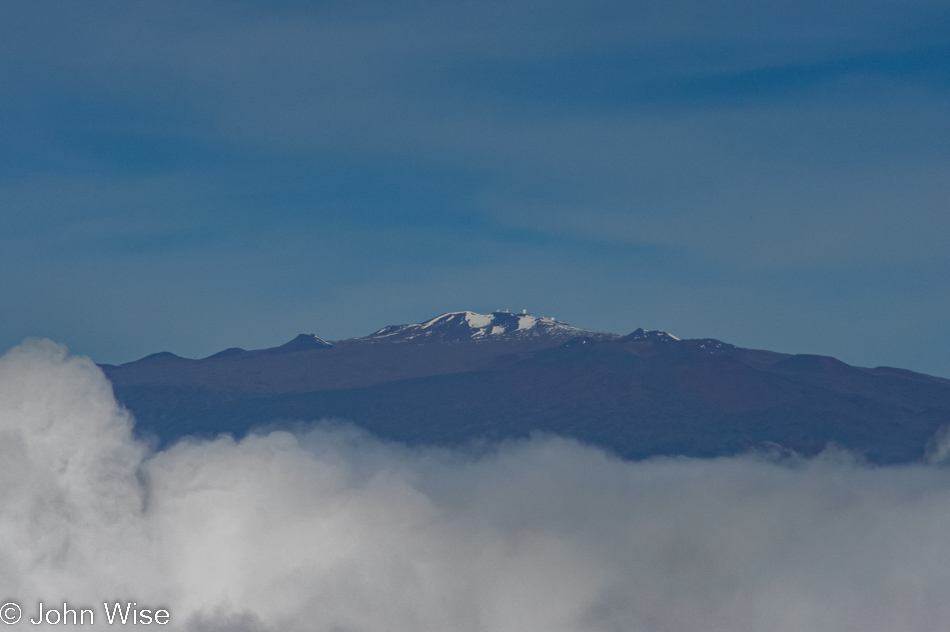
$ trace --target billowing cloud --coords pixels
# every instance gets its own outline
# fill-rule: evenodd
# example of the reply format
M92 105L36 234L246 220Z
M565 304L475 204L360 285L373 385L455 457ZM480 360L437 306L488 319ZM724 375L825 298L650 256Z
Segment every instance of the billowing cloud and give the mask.
M321 425L302 433L273 432L239 440L185 441L157 454L132 438L132 419L114 403L108 382L92 363L48 342L33 342L9 351L0 364L0 599L17 601L31 617L38 603L96 607L98 626L102 601L119 599L171 610L173 628L190 630L481 631L846 631L943 630L950 616L950 471L938 465L872 469L843 454L826 454L812 462L756 456L711 460L665 459L631 463L555 437L540 437L474 453L414 449L381 443L349 427Z

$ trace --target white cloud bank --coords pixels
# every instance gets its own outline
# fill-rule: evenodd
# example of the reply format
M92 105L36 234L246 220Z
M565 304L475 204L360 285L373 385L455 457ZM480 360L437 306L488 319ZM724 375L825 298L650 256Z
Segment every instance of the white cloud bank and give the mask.
M508 445L481 457L384 445L348 429L320 428L297 436L282 432L235 441L185 442L155 454L132 439L130 417L115 405L108 382L90 360L74 357L50 342L15 347L0 360L0 599L19 601L27 618L38 604L101 605L103 600L126 599L172 611L171 629L206 630L473 632L650 631L755 632L945 630L950 623L950 470L939 466L869 468L838 455L807 462L772 463L760 458L623 462L566 440L540 439Z

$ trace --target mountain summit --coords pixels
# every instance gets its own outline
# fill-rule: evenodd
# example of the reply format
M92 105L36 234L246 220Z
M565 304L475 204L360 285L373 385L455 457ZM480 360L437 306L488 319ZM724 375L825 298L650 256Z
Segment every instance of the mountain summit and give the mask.
M333 345L320 337L313 334L301 334L290 341L280 346L267 350L273 353L286 353L331 348Z
M546 339L552 341L564 341L578 337L586 337L600 340L620 338L615 334L588 330L575 327L548 317L537 317L526 313L518 314L500 311L489 314L481 314L469 311L444 313L423 323L387 326L359 340L375 342L464 342L472 341Z

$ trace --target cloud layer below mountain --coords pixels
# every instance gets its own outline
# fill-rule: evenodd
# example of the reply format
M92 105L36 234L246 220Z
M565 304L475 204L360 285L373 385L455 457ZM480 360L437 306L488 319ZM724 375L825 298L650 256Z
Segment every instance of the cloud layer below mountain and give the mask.
M564 439L543 437L470 453L411 449L379 442L345 426L318 425L303 432L259 434L242 440L186 441L158 453L132 438L132 420L114 402L109 383L92 362L45 340L16 347L0 359L0 598L15 599L29 615L37 603L91 606L119 598L170 609L175 630L473 631L834 631L937 630L950 618L950 469L937 465L871 469L845 454L828 454L811 461L762 456L711 460L660 459L630 464Z

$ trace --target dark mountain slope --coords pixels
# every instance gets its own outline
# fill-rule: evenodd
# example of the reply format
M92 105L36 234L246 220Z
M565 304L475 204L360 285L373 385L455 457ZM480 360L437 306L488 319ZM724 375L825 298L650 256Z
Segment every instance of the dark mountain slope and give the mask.
M679 340L665 333L636 331L629 336L580 337L561 343L554 341L373 342L363 339L334 343L334 347L306 352L325 355L306 366L322 366L325 373L296 381L293 389L279 383L277 371L268 376L267 388L219 388L220 374L212 379L157 382L116 383L116 393L137 416L142 430L169 441L185 434L244 433L255 425L284 420L348 419L381 436L406 442L454 445L524 436L539 430L567 436L610 449L629 459L666 453L713 457L771 444L814 455L830 442L864 453L872 461L886 463L920 460L929 440L941 425L950 423L950 381L900 370L855 368L828 357L784 354L738 348L715 340ZM243 365L247 375L267 362ZM247 352L234 358L267 357L259 352Z

